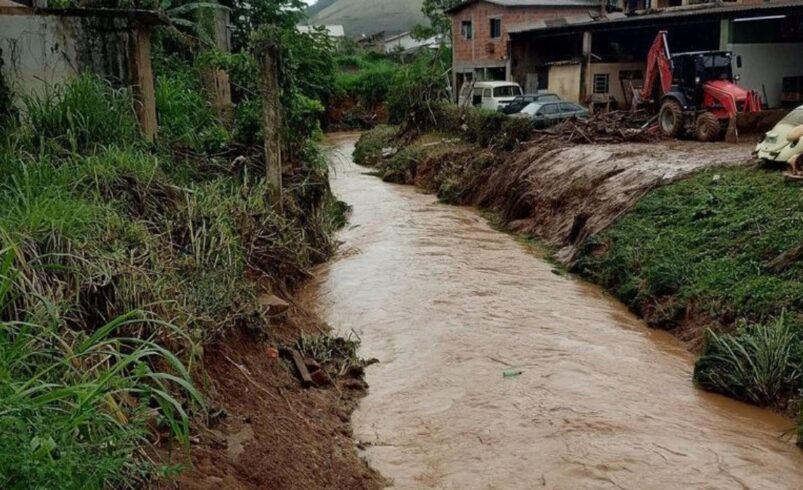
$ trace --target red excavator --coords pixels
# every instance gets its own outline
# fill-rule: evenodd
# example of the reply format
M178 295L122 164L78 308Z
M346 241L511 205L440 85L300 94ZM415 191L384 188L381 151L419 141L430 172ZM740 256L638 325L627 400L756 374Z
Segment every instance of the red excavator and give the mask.
M662 133L670 137L679 137L692 133L699 141L711 141L719 138L725 131L738 137L739 128L751 126L750 119L757 120L761 117L743 117L748 114L758 115L762 110L761 99L756 92L742 88L735 83L738 77L734 78L732 67L732 53L727 51L688 52L670 55L666 31L660 31L649 50L643 88L634 92L634 106L649 104L658 109L658 124Z

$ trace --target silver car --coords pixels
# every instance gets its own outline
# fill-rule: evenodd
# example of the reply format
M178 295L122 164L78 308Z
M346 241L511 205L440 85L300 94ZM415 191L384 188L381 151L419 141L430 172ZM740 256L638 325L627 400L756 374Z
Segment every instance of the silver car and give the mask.
M589 116L589 111L581 106L575 103L563 101L557 102L551 100L546 102L535 102L526 106L518 113L512 115L511 117L526 118L531 118L535 127L540 129L552 126L572 117L579 117L584 118Z

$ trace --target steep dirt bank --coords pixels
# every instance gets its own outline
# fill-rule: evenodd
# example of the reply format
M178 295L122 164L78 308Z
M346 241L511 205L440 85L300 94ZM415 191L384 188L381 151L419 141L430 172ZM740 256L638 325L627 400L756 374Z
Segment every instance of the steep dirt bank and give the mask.
M176 486L183 489L328 489L333 488L374 489L383 487L383 479L357 456L349 418L367 389L360 370L354 375L333 376L334 383L322 387L304 388L286 361L272 349L278 345L295 346L300 336L318 337L329 328L303 306L293 304L268 333L246 329L235 330L204 348L204 377L199 383L210 395L209 421L197 429L191 451L192 467L183 474Z

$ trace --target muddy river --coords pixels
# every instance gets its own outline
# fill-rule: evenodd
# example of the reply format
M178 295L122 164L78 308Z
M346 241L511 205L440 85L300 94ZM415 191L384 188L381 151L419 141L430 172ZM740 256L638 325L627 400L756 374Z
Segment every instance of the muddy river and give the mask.
M757 488L803 488L803 454L789 439L792 422L769 412L696 390L690 380L694 358L668 334L650 329L595 287L553 272L553 267L512 237L494 230L472 209L442 205L414 188L385 184L350 161L355 136L340 135L330 139L335 194L355 207L349 227L340 234L344 243L337 258L321 270L311 289L323 317L340 333L356 332L363 340L361 355L382 361L368 369L369 394L353 417L355 438L364 444L367 461L400 488L509 489L550 488ZM508 368L520 375L503 377Z

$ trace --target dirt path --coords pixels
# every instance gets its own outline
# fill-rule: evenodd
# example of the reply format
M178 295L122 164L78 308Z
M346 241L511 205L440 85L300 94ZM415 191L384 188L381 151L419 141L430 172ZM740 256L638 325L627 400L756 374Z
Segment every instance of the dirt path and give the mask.
M692 356L667 333L651 330L595 288L554 273L551 266L509 236L492 230L473 210L442 205L411 187L389 185L365 174L349 160L355 138L341 137L333 154L335 193L355 206L351 226L341 235L345 243L337 259L323 268L308 293L319 305L320 314L339 332L356 331L363 339L362 356L379 358L381 363L368 369L369 394L353 417L355 437L365 443L368 461L399 488L794 488L803 486L803 454L781 434L793 427L792 422L766 411L693 389L690 379ZM503 369L522 371L518 376L503 378Z

